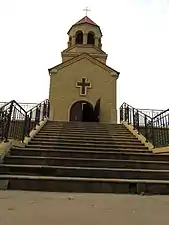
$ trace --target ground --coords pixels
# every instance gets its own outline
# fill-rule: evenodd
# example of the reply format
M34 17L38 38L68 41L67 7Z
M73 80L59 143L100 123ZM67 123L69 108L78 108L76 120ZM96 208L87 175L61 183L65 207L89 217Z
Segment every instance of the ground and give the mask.
M160 225L158 224L169 225L169 196L147 196L125 195L101 194L81 194L59 193L37 192L7 191L0 191L0 225L50 225L96 225L113 225L111 224L120 225Z

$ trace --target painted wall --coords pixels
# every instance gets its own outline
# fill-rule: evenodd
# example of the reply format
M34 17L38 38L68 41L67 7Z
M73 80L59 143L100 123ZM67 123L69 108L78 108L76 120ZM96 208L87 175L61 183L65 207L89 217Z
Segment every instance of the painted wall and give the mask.
M113 123L117 123L116 102L116 84L117 74L109 71L91 61L86 57L82 57L82 58L60 69L51 71L50 80L50 90L49 94L50 106L51 106L50 111L50 119L53 120L65 121L69 121L69 112L72 104L79 100L83 100L88 101L94 105L99 98L101 98L100 122ZM76 87L76 82L81 80L82 77L85 77L91 82L92 88L87 90L87 96L80 96L80 89Z

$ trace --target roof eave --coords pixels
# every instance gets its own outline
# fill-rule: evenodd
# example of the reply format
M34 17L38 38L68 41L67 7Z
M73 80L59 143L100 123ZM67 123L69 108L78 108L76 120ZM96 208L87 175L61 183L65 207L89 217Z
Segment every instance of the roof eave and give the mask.
M73 27L76 26L83 24L85 24L86 23L99 28L101 35L102 36L103 36L100 28L98 25L91 24L86 22L83 23L75 24L71 26L71 27L67 33L69 35L70 32Z

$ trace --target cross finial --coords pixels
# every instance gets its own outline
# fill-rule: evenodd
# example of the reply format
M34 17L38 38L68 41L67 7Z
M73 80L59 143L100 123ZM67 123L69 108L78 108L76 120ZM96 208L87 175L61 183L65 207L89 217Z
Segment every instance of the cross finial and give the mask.
M91 11L87 6L85 9L82 10L86 12L86 15L87 17L87 13L90 11Z

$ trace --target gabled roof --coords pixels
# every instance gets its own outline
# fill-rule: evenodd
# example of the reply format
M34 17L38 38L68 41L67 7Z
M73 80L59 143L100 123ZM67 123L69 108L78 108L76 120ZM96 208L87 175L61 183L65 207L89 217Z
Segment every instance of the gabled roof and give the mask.
M69 60L57 65L53 67L48 70L49 72L49 73L53 71L54 73L54 70L59 70L74 63L76 63L76 62L81 60L85 58L87 59L98 66L99 66L103 69L106 70L111 73L111 72L115 74L112 75L115 76L118 78L118 77L120 73L120 72L117 71L110 67L98 60L92 57L88 54L86 53L82 53L82 54L75 57Z
M88 17L86 16L84 17L76 23L73 25L79 24L86 23L98 26L95 22L94 22Z

